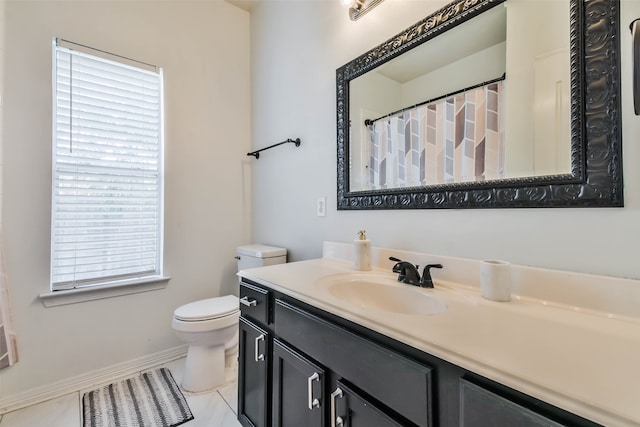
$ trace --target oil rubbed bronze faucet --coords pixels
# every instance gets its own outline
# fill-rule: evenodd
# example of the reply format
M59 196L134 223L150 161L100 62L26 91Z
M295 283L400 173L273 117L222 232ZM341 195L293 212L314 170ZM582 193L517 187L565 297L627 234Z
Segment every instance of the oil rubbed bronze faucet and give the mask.
M442 264L429 264L423 268L422 280L418 271L419 266L406 261L403 261L394 257L389 257L389 260L396 262L392 269L393 273L398 273L398 281L404 283L416 286L431 288L434 287L430 272L430 268L443 268Z

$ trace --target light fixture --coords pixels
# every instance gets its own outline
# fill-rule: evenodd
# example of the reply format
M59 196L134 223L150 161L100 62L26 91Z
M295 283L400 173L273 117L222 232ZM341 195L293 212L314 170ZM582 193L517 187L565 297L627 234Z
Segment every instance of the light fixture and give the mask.
M352 21L354 21L358 19L382 2L384 0L351 0L353 1L346 0L347 5L349 6L349 16ZM344 4L345 0L342 0Z

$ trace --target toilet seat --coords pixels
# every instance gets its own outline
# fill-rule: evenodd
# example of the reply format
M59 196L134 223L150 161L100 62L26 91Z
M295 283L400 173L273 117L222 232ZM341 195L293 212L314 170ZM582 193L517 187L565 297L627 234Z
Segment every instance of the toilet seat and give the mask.
M183 305L174 311L174 319L184 322L198 322L216 319L237 314L239 311L239 302L238 298L232 295L225 295L227 296L206 299L197 301Z

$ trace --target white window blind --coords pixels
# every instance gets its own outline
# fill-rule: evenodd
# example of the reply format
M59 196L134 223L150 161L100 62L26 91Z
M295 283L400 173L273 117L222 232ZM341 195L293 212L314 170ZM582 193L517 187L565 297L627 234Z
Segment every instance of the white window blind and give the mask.
M163 189L162 70L152 71L62 47L54 43L53 104L53 163L51 281L52 291L115 282L120 280L162 275Z

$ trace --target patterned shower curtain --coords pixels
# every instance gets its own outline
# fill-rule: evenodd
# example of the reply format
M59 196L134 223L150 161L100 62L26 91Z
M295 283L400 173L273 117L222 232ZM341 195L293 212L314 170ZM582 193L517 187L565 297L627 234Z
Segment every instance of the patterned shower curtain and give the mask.
M10 307L10 299L8 285L8 280L5 268L3 238L2 230L0 227L0 369L12 365L18 361L18 357L16 340L12 325L12 315Z
M13 364L18 361L18 356L15 335L13 328L12 315L10 307L10 298L8 286L8 280L5 267L2 225L2 219L0 214L0 369L4 368ZM5 7L5 0L0 0L0 55L3 55L5 43L4 31ZM3 163L2 125L0 120L0 174L2 173ZM2 93L3 85L4 70L0 67L0 94ZM3 190L0 184L0 202L3 194ZM2 107L0 104L0 114L3 114Z
M369 183L371 189L396 188L442 184L458 182L480 181L504 178L504 138L502 114L503 80L437 101L412 108L392 117L380 119L369 126L370 136Z

